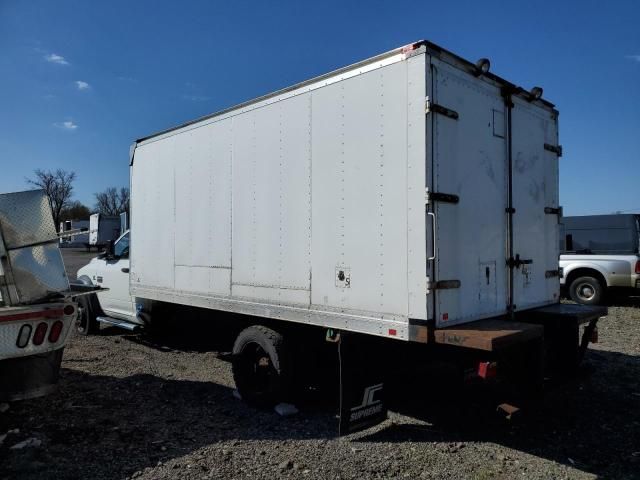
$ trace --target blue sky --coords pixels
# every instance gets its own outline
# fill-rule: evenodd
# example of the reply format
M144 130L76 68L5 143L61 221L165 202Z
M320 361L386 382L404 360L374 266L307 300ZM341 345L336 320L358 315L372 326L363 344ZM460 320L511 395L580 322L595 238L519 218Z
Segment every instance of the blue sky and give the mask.
M134 139L425 37L468 59L491 58L492 71L524 87L543 86L545 97L556 104L560 112L560 133L565 155L561 158L561 202L567 214L607 213L618 210L640 210L640 1L507 2L408 2L196 1L34 1L0 0L0 191L24 190L26 178L37 168L61 168L77 171L76 199L93 206L93 193L111 186L128 185L128 149Z

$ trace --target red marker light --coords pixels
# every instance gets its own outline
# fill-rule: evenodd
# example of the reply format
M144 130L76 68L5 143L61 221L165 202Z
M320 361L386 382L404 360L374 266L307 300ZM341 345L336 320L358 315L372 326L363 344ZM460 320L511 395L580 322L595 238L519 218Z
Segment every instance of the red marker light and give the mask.
M50 343L54 343L58 341L64 325L62 321L58 320L59 321L54 322L50 330L49 336L48 338Z
M496 377L497 373L497 362L480 362L478 365L478 377L485 379L491 379Z
M43 322L39 323L35 330L33 337L32 342L34 345L38 346L42 344L45 338L48 327L47 323Z

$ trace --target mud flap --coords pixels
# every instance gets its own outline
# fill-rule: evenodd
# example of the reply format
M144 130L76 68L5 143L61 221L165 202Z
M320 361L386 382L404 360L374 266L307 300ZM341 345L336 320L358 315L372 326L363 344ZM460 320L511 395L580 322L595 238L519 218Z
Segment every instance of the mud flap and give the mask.
M385 351L379 347L380 340L374 337L347 333L341 333L338 345L338 349L340 368L340 391L339 434L341 436L369 428L382 422L387 419L388 412L385 394L385 374L383 357L380 353Z
M4 360L0 361L0 401L14 401L34 398L48 394L55 390L58 379L64 347L52 352Z

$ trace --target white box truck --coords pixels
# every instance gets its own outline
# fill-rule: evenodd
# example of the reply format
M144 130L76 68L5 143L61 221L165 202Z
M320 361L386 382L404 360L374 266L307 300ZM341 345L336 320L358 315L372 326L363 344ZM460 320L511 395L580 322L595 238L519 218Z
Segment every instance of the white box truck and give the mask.
M98 213L93 213L89 219L89 226L88 243L85 243L85 247L89 250L94 246L98 250L107 246L111 242L115 241L121 233L121 221L119 216L111 216Z
M560 305L558 263L558 112L537 87L527 91L489 72L489 60L472 63L424 40L136 141L131 150L131 232L127 236L126 271L117 282L130 282L131 323L144 323L150 305L181 305L248 315L237 320L247 328L240 333L234 345L234 372L241 395L249 400L276 398L280 390L272 386L268 394L255 376L260 367L271 368L282 378L282 347L305 325L329 329L328 339L381 337L393 341L455 346L489 354L503 348L543 341L547 324L573 324L566 348L578 352L578 325L587 322L590 335L604 310ZM78 273L88 284L113 265L113 254L93 262ZM373 404L379 388L365 392ZM357 408L368 406L357 394Z

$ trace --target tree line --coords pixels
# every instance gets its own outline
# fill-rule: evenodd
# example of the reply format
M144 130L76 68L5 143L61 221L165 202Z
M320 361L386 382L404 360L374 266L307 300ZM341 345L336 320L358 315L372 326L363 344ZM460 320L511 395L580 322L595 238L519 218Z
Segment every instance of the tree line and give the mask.
M129 211L130 195L129 189L125 187L120 188L110 187L101 192L95 193L95 203L92 209L73 198L74 183L77 177L75 172L58 169L54 171L38 169L34 171L34 177L26 179L27 184L33 187L44 190L49 200L55 224L57 228L61 221L87 219L93 213L98 213L106 215L117 215Z

